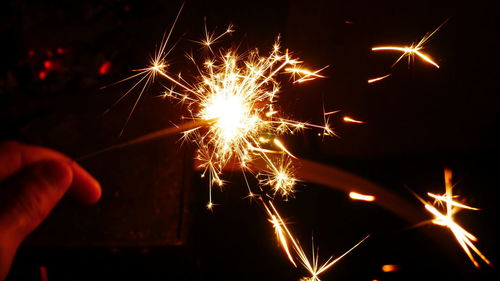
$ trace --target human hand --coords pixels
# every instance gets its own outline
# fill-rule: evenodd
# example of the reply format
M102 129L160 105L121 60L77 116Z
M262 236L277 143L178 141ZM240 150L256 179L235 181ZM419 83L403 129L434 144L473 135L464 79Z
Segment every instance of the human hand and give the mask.
M26 236L34 230L46 217L63 196L67 190L83 202L89 204L97 203L101 194L101 188L99 184L92 176L76 163L65 155L46 148L28 145L13 141L0 142L0 280L4 280L7 274L17 249Z

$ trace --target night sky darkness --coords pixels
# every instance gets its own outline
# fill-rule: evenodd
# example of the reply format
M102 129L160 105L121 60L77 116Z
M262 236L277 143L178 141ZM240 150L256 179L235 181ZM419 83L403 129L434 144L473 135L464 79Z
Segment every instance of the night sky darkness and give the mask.
M290 49L311 68L329 67L322 73L329 77L294 87L284 86L279 105L296 120L322 122L323 105L327 111L337 110L367 123L363 124L346 124L334 118L333 123L339 138L320 138L314 130L284 138L289 148L299 157L336 166L371 180L418 205L406 187L421 195L428 191L444 192L443 168L453 169L457 192L482 211L461 213L460 221L480 239L478 246L495 265L499 264L498 190L500 101L498 81L499 14L485 1L469 1L464 5L454 1L213 1L187 1L172 38L180 42L168 60L176 71L192 67L183 56L186 51L203 52L193 41L202 37L205 16L209 29L222 31L230 22L236 26L236 32L221 41L221 45L244 50L257 47L266 52L279 34L283 46ZM98 89L126 77L131 69L143 67L163 34L170 27L182 1L22 1L0 3L1 62L0 67L0 139L13 139L52 147L76 157L117 142L121 126L110 126L104 143L97 143L98 137L88 136L93 142L75 147L55 145L60 120L47 117L69 104L65 113L99 117L129 86L124 84L104 90ZM19 252L9 280L41 280L39 267L46 266L49 280L225 280L298 280L306 273L290 265L274 239L273 231L260 207L241 199L246 195L243 178L239 173L228 173L229 187L222 192L215 191L215 201L222 204L212 213L205 210L207 182L193 174L187 237L183 246L76 247L58 248L48 244L41 248L26 246ZM311 235L320 247L320 256L339 255L369 233L370 239L324 275L323 280L496 280L498 270L485 267L480 271L475 269L449 232L432 225L415 228L379 207L350 201L344 193L314 184L300 183L295 199L278 203L305 247L309 249ZM441 65L438 69L417 59L409 68L404 60L391 69L398 52L370 52L371 47L383 44L403 45L417 41L448 19L447 23L427 44L425 50ZM169 120L148 127L148 104L157 103L156 109L165 106L171 114L184 111L175 103L159 100L153 87L127 125L123 139L170 125ZM122 126L134 100L130 96L109 113ZM399 264L398 272L384 273L380 268L385 264ZM389 74L393 76L369 86L366 79ZM94 124L86 124L88 130L77 136L84 143Z

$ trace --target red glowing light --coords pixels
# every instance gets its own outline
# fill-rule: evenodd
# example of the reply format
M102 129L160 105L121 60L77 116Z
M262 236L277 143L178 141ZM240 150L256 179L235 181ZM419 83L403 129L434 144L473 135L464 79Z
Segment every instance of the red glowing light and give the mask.
M29 57L33 57L35 54L35 50L32 49L28 51L28 55Z
M53 62L49 60L45 60L47 61L44 61L44 65L45 69L51 69L53 66Z
M47 76L47 72L43 70L39 72L38 76L40 80L42 80L46 78Z
M110 61L106 61L99 67L99 71L98 71L100 75L104 75L109 74L111 69L112 63Z
M63 48L59 47L56 49L56 53L59 54L63 54L65 51Z

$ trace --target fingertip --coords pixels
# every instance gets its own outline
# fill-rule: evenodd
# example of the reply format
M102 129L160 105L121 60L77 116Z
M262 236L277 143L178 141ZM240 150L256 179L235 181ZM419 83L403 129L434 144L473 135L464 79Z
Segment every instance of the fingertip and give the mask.
M70 192L79 200L86 204L94 204L98 202L101 196L102 192L101 185L96 179L80 166L74 162L73 162L71 166L74 174L73 181L71 185Z

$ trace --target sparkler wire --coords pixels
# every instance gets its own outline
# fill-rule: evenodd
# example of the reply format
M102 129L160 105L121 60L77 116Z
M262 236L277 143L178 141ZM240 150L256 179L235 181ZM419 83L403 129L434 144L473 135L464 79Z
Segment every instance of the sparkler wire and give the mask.
M217 120L215 119L211 119L209 120L196 120L183 123L178 126L174 126L152 132L130 140L114 145L108 147L77 158L75 161L79 162L101 154L114 150L126 147L132 145L141 143L152 140L169 135L170 135L196 129L202 127L208 126Z

